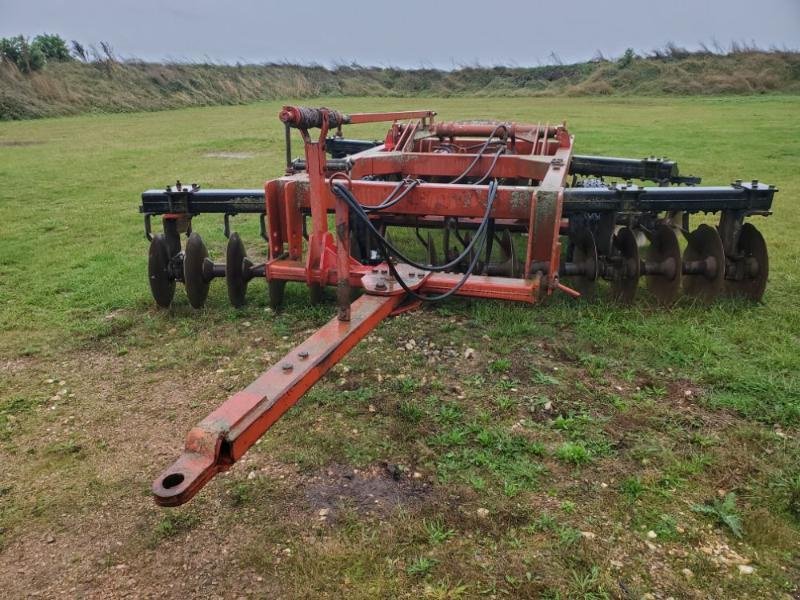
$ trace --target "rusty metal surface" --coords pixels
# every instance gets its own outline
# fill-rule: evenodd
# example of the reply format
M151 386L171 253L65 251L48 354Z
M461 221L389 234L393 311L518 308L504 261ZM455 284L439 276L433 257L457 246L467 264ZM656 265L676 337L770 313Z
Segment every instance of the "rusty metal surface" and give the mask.
M276 364L244 389L233 395L189 432L184 450L180 457L153 482L152 491L157 503L163 506L174 506L187 502L216 474L228 468L237 460L315 383L334 365L351 350L354 345L390 314L404 300L402 295L381 296L365 295L352 303L350 321L343 321L335 317L309 338L287 354Z

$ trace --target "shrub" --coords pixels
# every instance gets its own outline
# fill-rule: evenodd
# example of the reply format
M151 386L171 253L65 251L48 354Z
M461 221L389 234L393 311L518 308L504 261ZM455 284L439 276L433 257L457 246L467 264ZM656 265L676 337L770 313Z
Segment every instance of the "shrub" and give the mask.
M61 61L68 61L73 59L70 53L65 40L56 34L42 34L35 37L33 41L30 45L32 49L36 48L40 50L46 60Z
M27 73L41 69L46 62L46 58L40 47L30 44L25 37L21 35L9 38L0 38L0 57L14 64L21 71Z

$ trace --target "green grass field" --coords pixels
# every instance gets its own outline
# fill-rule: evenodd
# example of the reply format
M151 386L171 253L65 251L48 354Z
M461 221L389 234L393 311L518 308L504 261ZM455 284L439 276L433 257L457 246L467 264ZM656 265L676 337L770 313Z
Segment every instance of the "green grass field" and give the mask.
M752 219L768 240L772 273L763 305L722 300L708 308L683 300L667 311L642 298L632 307L578 303L562 296L537 307L458 299L383 323L272 429L245 459L183 508L155 508L149 495L150 480L176 456L190 427L334 314L333 301L310 307L303 286L290 287L282 314L268 310L264 284L252 281L244 310L229 307L223 283L215 282L205 310L193 311L180 291L170 312L155 309L146 280L147 247L137 209L140 191L180 180L210 187L256 187L282 172L282 130L276 117L280 103L0 124L0 501L0 585L9 595L275 597L791 598L800 591L800 315L799 211L793 206L800 183L800 97L787 96L676 99L324 99L313 102L347 111L433 107L443 117L567 121L579 152L625 156L665 155L678 160L682 173L702 175L707 185L754 178L778 185L773 217ZM225 256L221 222L205 216L194 223L216 258ZM263 256L255 218L234 218L251 255ZM352 137L382 137L379 126L349 129Z

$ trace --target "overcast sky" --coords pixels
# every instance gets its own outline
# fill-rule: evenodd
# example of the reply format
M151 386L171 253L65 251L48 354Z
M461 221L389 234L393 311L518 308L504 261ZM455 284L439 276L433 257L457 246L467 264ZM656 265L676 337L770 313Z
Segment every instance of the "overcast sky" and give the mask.
M643 52L670 42L695 49L700 42L729 46L732 41L800 49L800 0L580 0L543 2L530 0L399 0L395 1L313 0L96 0L0 0L0 36L48 32L89 45L108 40L119 57L153 60L248 62L291 61L329 65L354 61L365 65L430 66L449 68L465 64L507 64L525 66L551 62L552 52L565 62L585 61L599 51L608 56L619 56L628 46Z

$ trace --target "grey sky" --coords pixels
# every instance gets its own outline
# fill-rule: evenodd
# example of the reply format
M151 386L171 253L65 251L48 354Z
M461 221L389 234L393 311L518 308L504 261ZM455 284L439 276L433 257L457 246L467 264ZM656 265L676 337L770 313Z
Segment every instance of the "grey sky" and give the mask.
M733 40L760 45L800 48L800 0L583 0L540 2L517 0L400 0L395 2L340 0L282 0L234 0L230 2L203 0L0 0L0 36L49 32L87 44L108 40L120 56L146 59L201 60L206 57L221 62L262 62L286 60L329 65L340 62L410 67L427 66L449 68L463 64L508 64L524 66L549 62L553 51L566 63L590 58L599 50L608 56L618 56L628 47L646 51L670 42L689 47L715 40L725 47Z

